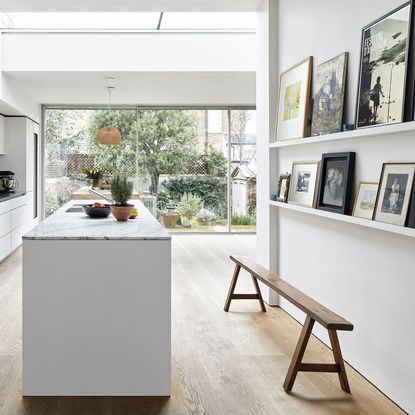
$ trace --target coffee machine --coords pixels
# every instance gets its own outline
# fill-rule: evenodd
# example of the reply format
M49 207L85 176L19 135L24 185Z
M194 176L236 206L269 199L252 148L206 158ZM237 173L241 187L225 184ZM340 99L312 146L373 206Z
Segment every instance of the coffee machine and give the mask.
M10 171L0 171L0 193L13 193L18 186L18 182L14 177L14 173Z

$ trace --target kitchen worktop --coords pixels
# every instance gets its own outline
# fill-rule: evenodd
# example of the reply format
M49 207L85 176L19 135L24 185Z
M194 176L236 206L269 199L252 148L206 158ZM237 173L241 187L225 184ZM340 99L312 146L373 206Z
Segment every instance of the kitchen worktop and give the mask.
M65 212L71 207L83 204L93 203L95 201L87 200L73 200L66 204L24 236L23 239L36 240L36 239L47 240L168 240L172 238L156 219L140 201L136 200L130 201L138 210L139 214L137 218L123 222L117 222L111 214L108 218L99 219L91 218L83 212Z
M0 203L5 201L20 197L25 195L27 193L19 191L21 192L5 193L0 193Z

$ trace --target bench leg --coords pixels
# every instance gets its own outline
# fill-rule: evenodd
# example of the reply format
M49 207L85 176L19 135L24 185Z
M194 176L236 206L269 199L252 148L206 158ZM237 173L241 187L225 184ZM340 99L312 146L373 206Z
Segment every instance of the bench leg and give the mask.
M262 312L266 312L265 304L264 303L261 292L259 286L257 278L253 275L251 275L254 287L255 287L256 294L258 295L258 299Z
M254 286L256 293L254 294L234 294L241 267L240 265L236 264L234 272L228 292L224 307L224 311L228 312L230 307L231 301L234 299L248 299L252 300L255 299L259 301L262 312L266 312L265 304L264 303L258 283L257 279L252 275L251 275Z
M313 327L315 321L309 316L307 316L299 339L283 385L284 391L289 392L292 390L296 377L299 371L314 372L334 372L338 374L341 387L346 393L351 393L346 373L344 363L336 330L328 330L330 340L334 357L335 364L317 363L302 363L302 359L304 355Z
M339 342L336 330L328 330L330 340L334 357L335 362L338 366L338 374L341 387L346 393L351 393L350 387L348 381L344 363Z
M293 356L290 365L284 382L283 387L286 392L290 392L294 384L297 374L300 369L301 364L313 327L315 321L311 317L307 316L299 339Z
M225 302L224 311L228 312L232 299L239 275L241 269L241 265L236 264L235 268L231 282L226 300Z

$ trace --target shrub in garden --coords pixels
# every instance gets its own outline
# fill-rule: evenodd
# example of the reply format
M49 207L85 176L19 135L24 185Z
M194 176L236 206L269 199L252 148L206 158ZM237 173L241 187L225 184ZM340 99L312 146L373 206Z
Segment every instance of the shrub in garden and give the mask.
M201 198L190 193L185 193L182 197L180 201L177 205L177 209L176 210L179 215L188 219L192 219L203 207L203 202Z
M185 193L190 193L201 198L204 204L204 207L212 211L217 215L222 217L226 215L227 205L227 184L226 177L207 176L199 175L192 176L181 176L164 181L163 184L173 200L178 202Z
M234 215L233 217L232 215L231 224L234 225L251 225L255 224L255 218L254 216L246 215Z

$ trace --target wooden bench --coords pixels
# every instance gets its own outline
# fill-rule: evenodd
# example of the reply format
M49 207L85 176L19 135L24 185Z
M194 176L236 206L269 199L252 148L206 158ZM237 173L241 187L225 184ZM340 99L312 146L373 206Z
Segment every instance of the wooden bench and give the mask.
M306 319L291 362L283 385L284 390L288 392L292 390L298 371L315 372L334 372L338 373L340 383L341 387L345 392L350 393L350 389L346 373L343 359L337 334L337 330L353 331L353 325L338 315L323 306L305 294L255 262L245 258L231 255L230 258L236 265L225 304L224 309L227 313L232 300L243 299L254 299L258 300L262 311L266 311L265 305L259 288L258 281L259 280L296 306L306 314ZM333 352L335 364L315 363L301 363L315 322L316 321L327 329ZM251 275L256 294L235 294L234 292L241 268L245 269Z

